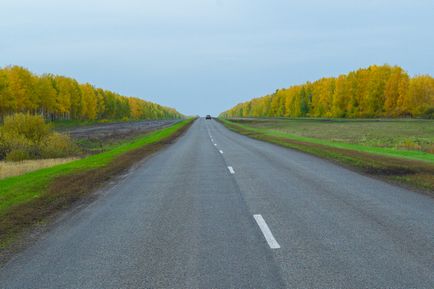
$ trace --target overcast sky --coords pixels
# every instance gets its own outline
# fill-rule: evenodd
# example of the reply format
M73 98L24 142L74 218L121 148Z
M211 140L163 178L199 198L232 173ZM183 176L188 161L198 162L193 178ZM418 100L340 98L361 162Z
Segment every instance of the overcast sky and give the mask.
M434 74L434 0L326 0L151 0L101 0L96 1L88 0L0 0L0 65L21 65L36 73L52 73L64 75L130 96L135 96L173 107L186 114L217 114L242 101L269 93L279 88L314 80L324 76L333 76L373 64L389 64L402 66L411 74Z

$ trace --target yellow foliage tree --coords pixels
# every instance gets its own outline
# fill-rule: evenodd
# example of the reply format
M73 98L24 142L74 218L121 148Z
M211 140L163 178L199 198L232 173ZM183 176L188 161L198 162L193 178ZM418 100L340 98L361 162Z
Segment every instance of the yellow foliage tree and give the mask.
M107 119L147 119L170 118L183 118L182 114L171 108L166 107L137 98L122 96L113 92L94 87L90 84L80 84L72 78L47 74L40 76L35 75L23 67L15 66L10 66L0 69L0 120L11 113L22 112L33 114L41 114L47 119L55 120L60 119L75 119L84 120Z
M428 75L418 76L411 78L401 67L385 65L381 66L374 65L367 68L360 69L345 75L341 75L336 78L323 78L312 83L308 82L304 84L276 90L273 94L242 103L220 114L225 117L298 117L302 116L319 117L347 117L351 118L360 117L434 117L434 78Z

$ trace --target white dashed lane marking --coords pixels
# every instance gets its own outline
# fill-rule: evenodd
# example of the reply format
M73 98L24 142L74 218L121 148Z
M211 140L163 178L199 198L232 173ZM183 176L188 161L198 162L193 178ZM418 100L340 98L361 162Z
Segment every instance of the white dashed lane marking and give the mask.
M263 215L257 214L253 215L253 216L261 230L268 244L271 249L278 249L281 247L275 239L268 226L262 216Z

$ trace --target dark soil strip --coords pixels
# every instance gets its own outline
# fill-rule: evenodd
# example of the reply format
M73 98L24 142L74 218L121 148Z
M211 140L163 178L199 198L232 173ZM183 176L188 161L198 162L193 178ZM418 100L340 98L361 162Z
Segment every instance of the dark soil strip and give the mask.
M236 132L257 139L269 142L294 149L326 159L371 176L396 183L412 189L416 189L434 196L434 165L426 162L421 161L390 157L352 150L346 149L336 148L325 145L299 141L281 137L265 135L260 133L242 128L238 126L222 122L223 125Z
M180 129L170 136L157 142L125 153L119 156L106 166L82 172L67 175L56 178L47 189L46 193L35 200L12 207L7 214L3 215L0 223L0 243L7 243L9 247L13 246L19 234L35 225L62 211L72 207L74 203L95 191L108 181L125 171L137 162L163 148L171 144L191 126L193 121ZM0 260L5 259L4 252L0 251Z

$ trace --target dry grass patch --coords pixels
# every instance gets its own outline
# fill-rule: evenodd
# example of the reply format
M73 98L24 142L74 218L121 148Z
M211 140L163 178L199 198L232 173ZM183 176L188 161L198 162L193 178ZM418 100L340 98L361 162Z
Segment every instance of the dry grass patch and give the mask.
M77 157L72 157L68 158L45 159L37 160L29 160L17 162L12 162L0 161L0 179L3 179L9 177L22 175L26 173L40 169L54 166L60 164L68 163L78 159Z

